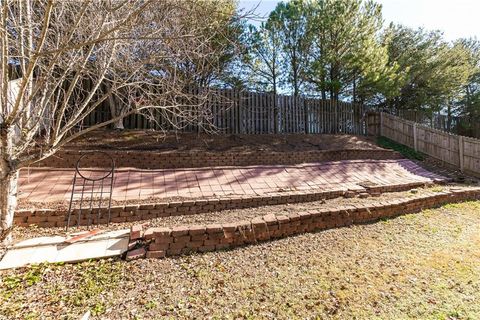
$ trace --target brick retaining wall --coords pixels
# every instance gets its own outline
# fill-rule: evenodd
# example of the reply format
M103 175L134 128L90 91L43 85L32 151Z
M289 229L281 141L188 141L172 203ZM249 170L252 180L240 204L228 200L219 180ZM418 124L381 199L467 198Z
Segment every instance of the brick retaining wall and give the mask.
M298 234L326 229L376 221L380 219L394 217L402 214L413 213L447 203L478 199L480 198L480 187L446 192L417 195L407 199L383 201L377 203L363 204L328 209L312 210L284 215L277 215L271 214L255 218L249 221L238 221L233 223L201 225L180 226L171 228L150 228L144 232L137 226L132 229L131 238L133 250L127 254L127 259L133 257L138 258L144 256L151 258L159 258L195 252L202 252L220 250ZM144 246L140 248L134 248L134 243L139 243Z
M405 191L413 188L428 185L422 182L413 183L370 187L364 188L359 186L354 189L341 188L335 190L312 192L301 192L297 191L283 192L265 195L242 197L228 197L209 199L197 199L156 203L120 206L111 206L111 222L116 223L131 222L169 216L187 215L232 209L252 208L260 206L317 201L324 199L330 199L346 195L351 196L361 193L380 194L378 193ZM14 217L14 225L22 226L36 225L40 227L62 227L66 225L67 210L41 209L33 209L31 210L17 210ZM80 226L89 224L87 212L83 210L80 219ZM103 208L99 224L107 224L107 212ZM71 225L76 225L79 209L74 209L72 216ZM92 210L90 224L97 224L97 211Z
M157 152L149 151L107 151L115 160L116 167L133 167L143 169L193 168L200 167L223 166L273 165L286 165L303 163L346 160L356 160L369 159L376 160L399 159L403 157L393 150L375 149L343 149L341 150L324 150L289 152L258 151L252 152L236 152L228 151L224 152L182 151ZM64 150L58 152L54 155L35 164L34 166L62 168L73 168L83 151ZM84 167L106 167L110 166L109 160L100 154L87 157L82 165Z

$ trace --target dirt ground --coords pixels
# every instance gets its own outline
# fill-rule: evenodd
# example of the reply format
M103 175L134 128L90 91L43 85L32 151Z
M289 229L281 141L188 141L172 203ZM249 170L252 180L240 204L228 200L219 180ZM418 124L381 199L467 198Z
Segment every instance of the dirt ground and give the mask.
M450 205L375 223L306 234L227 251L156 260L139 260L132 262L117 260L92 261L74 265L44 265L0 272L0 319L77 319L90 309L94 319L348 319L480 319L480 201Z
M293 134L275 135L271 134L259 135L227 135L184 133L175 134L171 133L166 134L158 131L138 130L124 130L120 131L110 130L97 130L67 145L66 149L84 149L99 150L103 149L116 150L150 150L165 151L180 150L235 151L251 151L260 150L283 151L333 150L340 149L380 149L371 138L361 136L313 134L309 135L299 134Z
M251 208L225 210L191 215L186 215L172 216L134 222L118 223L111 223L107 230L115 230L129 228L133 225L138 224L145 224L145 228L152 227L169 227L194 224L227 223L251 219L269 214L282 215L294 212L302 212L314 209L320 209L351 205L376 203L383 200L407 199L415 195L428 193L445 191L451 188L461 189L462 185L451 184L444 186L437 185L414 189L410 191L384 193L376 197L362 198L347 198L341 197L327 200L299 203L263 206ZM34 237L56 235L61 235L65 234L65 227L60 227L52 228L22 227L16 226L13 230L13 236L16 242L26 239ZM80 227L73 227L69 229L69 233L73 233L89 229L86 226ZM106 225L100 225L99 228L103 229L107 229Z

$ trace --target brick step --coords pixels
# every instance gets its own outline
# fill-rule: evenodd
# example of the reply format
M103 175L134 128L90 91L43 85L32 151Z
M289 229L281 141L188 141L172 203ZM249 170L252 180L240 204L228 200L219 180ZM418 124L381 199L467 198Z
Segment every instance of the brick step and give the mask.
M464 188L462 189L419 195L413 195L408 198L396 200L384 200L374 203L325 209L310 210L306 212L291 213L287 215L280 215L270 214L247 221L238 221L230 223L201 225L188 225L169 228L151 228L144 231L141 225L132 227L130 243L132 251L126 254L127 261L144 257L151 258L160 258L198 252L217 251L286 237L304 233L376 221L380 219L389 218L404 214L418 212L424 209L436 207L448 203L480 199L480 188Z
M239 209L290 203L290 204L331 199L339 197L354 197L366 194L375 196L387 192L394 192L405 191L415 188L434 184L434 182L414 182L379 186L357 186L351 189L346 188L330 189L326 191L291 191L271 193L267 195L216 198L178 201L120 206L111 206L111 222L116 223L132 222L170 216L188 215L218 211L229 209ZM14 217L14 223L18 226L26 226L35 225L41 227L62 227L66 225L67 209L37 209L35 210L17 210ZM89 211L83 210L80 217L80 225L97 224L97 217L98 209ZM102 209L98 224L106 224L108 216L107 209ZM75 209L72 214L70 226L76 225L79 211ZM436 180L437 183L443 183L445 180Z

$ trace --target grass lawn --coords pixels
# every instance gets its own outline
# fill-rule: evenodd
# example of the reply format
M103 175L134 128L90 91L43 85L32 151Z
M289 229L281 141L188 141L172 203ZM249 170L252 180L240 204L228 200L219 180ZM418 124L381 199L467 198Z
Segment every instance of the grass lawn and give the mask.
M128 263L120 260L93 261L74 265L42 265L20 270L0 272L0 319L68 318L77 319L88 310L101 319L213 318L282 319L309 318L366 319L480 319L480 202L466 202L371 224L307 234L229 251L157 260L140 260Z

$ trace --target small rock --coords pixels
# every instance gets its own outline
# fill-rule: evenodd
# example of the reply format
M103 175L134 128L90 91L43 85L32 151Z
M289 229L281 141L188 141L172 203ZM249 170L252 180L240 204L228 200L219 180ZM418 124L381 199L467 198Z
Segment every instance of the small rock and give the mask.
M367 198L371 195L370 194L366 192L363 192L359 194L359 198Z
M410 192L411 193L415 194L418 193L418 189L411 189Z

